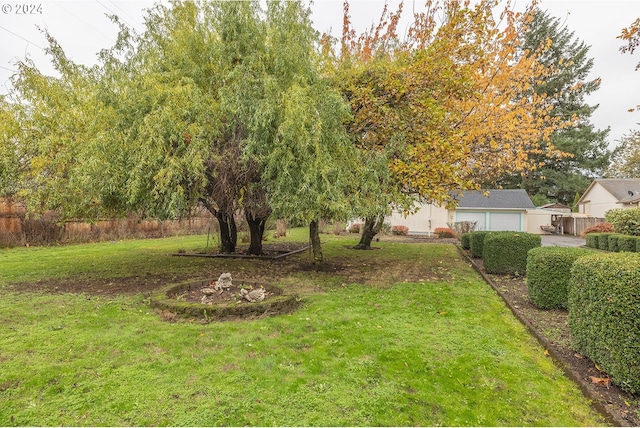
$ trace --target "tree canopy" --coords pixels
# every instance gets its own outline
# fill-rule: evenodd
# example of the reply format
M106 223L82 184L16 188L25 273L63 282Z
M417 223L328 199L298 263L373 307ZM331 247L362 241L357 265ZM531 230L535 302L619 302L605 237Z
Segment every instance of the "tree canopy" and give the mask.
M636 130L624 135L617 146L613 151L609 167L606 172L606 177L619 178L636 178L640 177L640 131Z
M352 27L348 3L345 3L343 33L339 44L324 36L325 66L351 106L352 116L347 126L360 148L373 153L387 164L387 174L380 174L385 196L379 199L379 207L387 207L391 202L407 210L407 195L434 203L455 204L457 194L464 190L479 189L505 175L525 173L540 166L546 158L562 157L562 153L554 148L548 136L567 119L549 114L554 107L545 94L532 90L547 77L548 69L539 59L546 47L540 46L523 56L520 35L531 18L532 9L521 15L508 7L498 11L494 1L482 1L472 5L466 1L427 1L426 12L415 13L405 35L399 35L397 29L403 6L391 13L385 6L378 24L359 35Z
M260 252L265 220L270 213L310 222L352 216L355 183L363 181L367 174L357 175L356 150L343 125L350 112L348 106L319 72L317 51L318 33L312 28L308 9L298 2L269 2L264 11L258 2L199 2L159 4L148 12L145 29L140 35L113 18L121 30L115 46L100 53L101 64L89 70L68 60L52 36L48 35L53 63L61 77L42 76L29 61L21 63L9 109L24 132L12 134L15 145L3 144L3 148L17 147L28 162L22 165L20 189L33 210L55 209L67 216L96 216L135 212L164 219L180 216L200 202L218 218L224 250L235 250L235 214L241 209L260 236L252 241Z
M545 164L546 158L562 156L548 136L576 117L552 113L555 107L547 92L534 90L547 78L550 70L541 59L547 44L526 51L519 36L533 17L531 9L521 15L509 8L496 10L497 2L427 1L427 12L415 14L405 36L396 34L402 6L393 14L384 8L379 24L356 36L345 2L343 35L339 42L318 34L311 25L310 10L299 2L229 2L189 1L157 5L147 12L144 31L137 33L113 17L121 32L114 46L101 52L99 65L89 68L72 63L53 37L46 33L51 57L59 77L43 76L29 60L21 61L12 94L2 104L1 153L7 153L7 171L0 178L4 190L18 177L12 191L27 201L31 210L55 209L65 216L94 217L132 213L163 218L179 217L200 203L215 215L221 226L221 239L225 251L234 251L236 235L235 214L242 210L252 229L252 251L259 252L266 219L270 214L309 223L316 261L322 260L317 226L320 220L345 219L357 215L380 219L391 204L407 209L415 196L434 203L455 204L457 192L479 188L505 175L524 173Z
M537 60L549 71L546 78L536 83L533 88L534 93L545 97L554 108L548 113L551 118L559 120L566 125L555 130L550 136L551 145L567 155L558 157L548 157L543 154L535 156L535 160L539 167L524 174L513 175L498 182L504 186L525 188L531 196L539 195L549 201L556 201L569 205L577 192L582 193L595 177L601 176L608 163L609 154L606 138L610 129L598 130L590 122L591 116L598 106L587 105L586 97L599 89L601 79L586 80L593 66L593 59L588 57L589 47L575 36L574 32L564 26L559 18L553 17L538 8L534 8L531 23L521 35L520 52L525 56L533 52L541 52ZM545 148L547 143L541 141L541 148Z

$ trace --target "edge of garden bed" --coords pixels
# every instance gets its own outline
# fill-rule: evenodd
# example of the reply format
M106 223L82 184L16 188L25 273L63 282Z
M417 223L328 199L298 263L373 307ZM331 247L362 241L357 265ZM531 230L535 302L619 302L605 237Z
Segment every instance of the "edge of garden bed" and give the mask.
M555 348L549 340L548 340L535 329L528 320L524 319L517 310L504 295L501 291L485 273L465 251L458 245L456 245L458 252L470 262L473 267L481 276L495 291L501 298L512 313L527 329L536 339L547 352L556 366L558 366L571 380L575 382L582 392L584 396L591 400L595 409L609 422L615 426L628 426L628 423L620 419L614 414L592 394L586 383L576 371L572 369L571 365Z

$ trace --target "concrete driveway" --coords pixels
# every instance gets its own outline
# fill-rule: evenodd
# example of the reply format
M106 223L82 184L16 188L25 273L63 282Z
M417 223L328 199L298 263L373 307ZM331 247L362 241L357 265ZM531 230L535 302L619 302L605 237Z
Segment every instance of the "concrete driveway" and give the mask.
M584 238L581 238L569 235L542 235L542 246L548 246L571 247L577 247L584 246L586 242Z

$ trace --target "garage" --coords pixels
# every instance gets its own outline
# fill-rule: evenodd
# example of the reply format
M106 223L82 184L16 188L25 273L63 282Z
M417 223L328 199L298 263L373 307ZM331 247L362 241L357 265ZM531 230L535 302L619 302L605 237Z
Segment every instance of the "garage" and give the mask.
M520 213L509 213L489 212L489 230L494 231L522 231L521 221L521 217L522 217Z
M526 193L523 189L498 189L484 192L468 191L460 198L459 203L455 210L455 221L477 221L476 230L503 231L525 231L525 218L527 211L535 207Z

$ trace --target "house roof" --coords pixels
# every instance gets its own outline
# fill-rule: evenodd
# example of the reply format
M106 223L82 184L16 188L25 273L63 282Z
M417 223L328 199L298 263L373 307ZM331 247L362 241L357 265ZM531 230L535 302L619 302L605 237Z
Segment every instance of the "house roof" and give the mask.
M492 190L487 190L489 196L485 196L484 191L465 191L462 196L458 205L457 209L475 209L479 208L486 209L535 209L534 205L524 189L494 189Z
M557 203L552 203L540 206L539 209L568 209L572 209L568 206L560 203L555 202Z
M640 178L634 179L595 179L590 185L579 200L580 204L585 197L596 183L600 184L606 190L617 199L619 203L630 203L640 201Z

